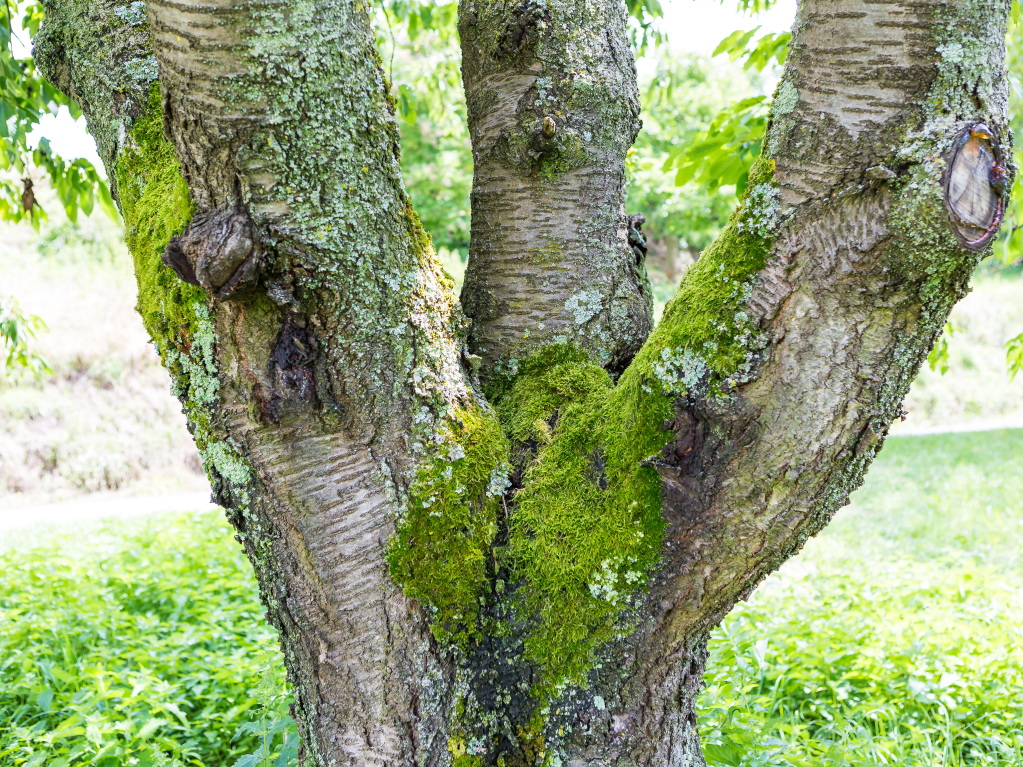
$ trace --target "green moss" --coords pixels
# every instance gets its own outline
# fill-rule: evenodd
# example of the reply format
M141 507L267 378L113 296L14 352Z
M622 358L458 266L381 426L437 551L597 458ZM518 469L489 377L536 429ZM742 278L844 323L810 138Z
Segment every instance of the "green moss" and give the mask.
M452 767L483 767L483 758L466 752L468 747L465 738L453 737L448 739L448 750L452 757L451 763Z
M562 346L527 359L508 395L498 404L502 419L517 448L519 460L529 457L529 446L537 445L537 453L524 472L524 489L517 493L511 519L508 554L514 575L523 585L518 593L524 613L533 619L525 644L526 656L541 667L542 679L536 690L541 696L557 694L565 683L583 684L597 647L616 635L616 620L658 555L662 527L656 474L652 493L640 491L635 482L636 468L610 431L623 425L613 408L612 383L606 372L581 354L567 354Z
M220 384L215 353L216 335L206 295L202 289L184 282L160 260L168 241L183 230L194 212L187 187L172 145L163 134L162 104L158 85L152 85L146 111L131 127L128 138L117 157L116 171L120 208L125 221L125 238L133 257L138 288L137 307L145 326L171 376L173 393L181 399L207 472L215 487L225 485L232 498L244 507L251 472L234 447L213 435L213 406L217 401Z
M516 494L511 518L508 555L515 578L522 584L517 596L531 624L525 643L526 656L541 668L541 680L534 690L541 698L556 696L566 684L584 685L599 646L629 628L622 622L629 606L644 587L660 557L664 526L661 510L661 480L649 460L658 457L673 435L664 425L673 419L676 400L705 393L720 396L751 376L760 342L752 320L743 312L755 276L765 265L779 213L768 161L756 166L743 204L719 239L691 269L657 329L617 385L581 351L562 346L547 348L522 361L514 378L494 382L491 388L517 463L524 464L523 489Z
M761 345L754 322L744 310L753 288L753 280L767 262L780 213L775 189L772 184L773 161L760 159L753 167L743 204L734 212L725 230L687 272L676 296L668 303L662 320L633 364L634 374L654 376L647 384L682 395L692 394L702 386L709 387L712 394L724 394L751 375L752 358Z
M478 612L489 582L488 569L502 497L509 484L508 444L496 416L491 412L476 408L458 410L449 418L430 456L420 467L409 493L407 509L388 550L387 556L392 575L408 595L421 601L434 611L432 630L437 638L464 647L469 638L479 635Z
M202 289L181 281L174 272L162 263L161 255L171 238L182 231L194 212L173 146L163 135L159 87L153 85L147 111L131 128L129 141L119 154L117 164L119 200L125 221L125 239L133 256L139 289L138 308L151 338L161 346L177 346L186 341L195 318L195 305L206 306L206 297Z

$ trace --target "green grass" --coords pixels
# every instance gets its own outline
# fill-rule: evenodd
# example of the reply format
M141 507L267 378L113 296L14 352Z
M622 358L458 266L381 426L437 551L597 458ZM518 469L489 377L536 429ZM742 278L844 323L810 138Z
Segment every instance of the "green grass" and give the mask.
M712 765L904 765L908 766L1023 765L1023 472L1019 471L1023 430L895 438L889 441L867 482L833 524L731 615L712 640L712 666L702 704L702 731Z
M50 535L45 541L0 552L0 765L96 766L204 765L229 767L261 746L260 730L274 728L286 704L274 635L263 619L251 572L225 522L216 514L153 518L96 525L85 533Z
M701 730L711 765L902 766L1023 766L1023 471L1023 430L891 439L851 506L799 556L769 580L715 632L707 690L701 699ZM294 751L292 742L278 761L281 735L290 732L274 637L264 624L251 573L219 515L179 515L96 525L86 535L44 533L26 544L24 534L0 553L0 766L140 765L284 766ZM263 736L268 741L267 759L259 753Z

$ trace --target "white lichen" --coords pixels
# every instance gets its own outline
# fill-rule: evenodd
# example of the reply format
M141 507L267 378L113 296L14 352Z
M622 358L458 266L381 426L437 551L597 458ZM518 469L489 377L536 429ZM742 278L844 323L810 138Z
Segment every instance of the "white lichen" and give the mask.
M661 350L660 360L652 365L652 371L660 383L664 394L668 395L685 396L699 385L708 372L708 365L702 356L688 349L674 349L670 347Z
M565 308L572 316L577 325L582 325L600 312L602 307L602 298L599 290L584 290L571 296L564 304Z
M769 237L775 233L780 221L781 206L779 190L771 184L763 183L751 188L747 194L745 210L739 225L740 231L746 231L764 237Z
M799 96L798 91L794 85L786 79L779 87L774 101L773 110L776 117L787 115L793 111L798 103Z

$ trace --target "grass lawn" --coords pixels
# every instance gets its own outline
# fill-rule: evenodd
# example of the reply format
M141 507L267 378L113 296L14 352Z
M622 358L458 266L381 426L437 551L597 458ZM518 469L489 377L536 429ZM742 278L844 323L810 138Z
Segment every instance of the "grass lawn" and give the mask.
M1023 431L1017 430L890 438L864 485L831 526L769 580L714 633L709 690L703 696L703 733L711 763L722 765L880 765L1023 765L1023 471Z
M863 487L833 525L735 611L713 637L713 664L702 700L702 731L712 765L1008 765L1023 765L1023 474L1023 430L891 438ZM225 523L217 515L176 515L95 525L87 535L52 533L1 547L0 559L0 765L110 765L203 765L225 767L273 764L280 745L286 705L272 633L264 626L251 574ZM265 740L271 758L259 758Z

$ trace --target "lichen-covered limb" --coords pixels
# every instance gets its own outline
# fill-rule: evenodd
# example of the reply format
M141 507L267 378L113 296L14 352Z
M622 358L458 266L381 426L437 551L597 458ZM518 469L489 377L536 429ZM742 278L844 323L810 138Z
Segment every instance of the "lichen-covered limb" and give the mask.
M483 357L485 377L508 371L539 345L572 343L586 349L605 367L620 372L645 339L651 326L651 300L641 253L629 246L624 205L625 157L640 127L635 65L626 30L625 8L621 0L461 0L459 10L463 71L474 160L471 246L462 301L471 320L470 350Z
M659 468L664 484L669 564L662 588L678 595L665 623L684 633L708 625L823 526L856 486L899 412L904 395L981 256L956 240L945 197L946 166L965 129L982 122L1008 142L1003 43L1009 0L862 3L854 0L804 0L795 24L792 51L778 94L760 173L730 231L711 250L712 260L737 230L757 237L764 264L746 280L741 300L716 319L739 330L730 340L737 353L721 358L721 346L705 352L674 330L702 311L690 293L693 281L710 278L711 264L695 271L674 302L650 350L689 348L708 363L710 388L680 405L678 422L697 434L698 447L682 455L669 444ZM748 256L748 255L720 254L726 264Z
M79 100L99 137L109 175L115 179L139 282L139 308L181 398L219 501L226 506L255 567L268 615L281 634L303 742L312 764L438 763L446 761L451 665L438 654L424 610L401 592L388 573L387 549L408 497L426 480L418 466L450 463L470 440L481 449L487 478L500 467L502 442L495 415L476 400L462 371L457 304L401 184L392 104L379 66L366 3L344 0L321 2L208 2L79 0L46 4L46 26L36 52L44 69ZM473 599L466 573L482 584L478 552L468 551L451 592ZM488 548L494 524L484 509L464 521L479 548ZM165 262L195 276L199 286L183 283ZM408 565L415 572L430 569L428 556ZM449 501L457 504L467 489L457 484Z

